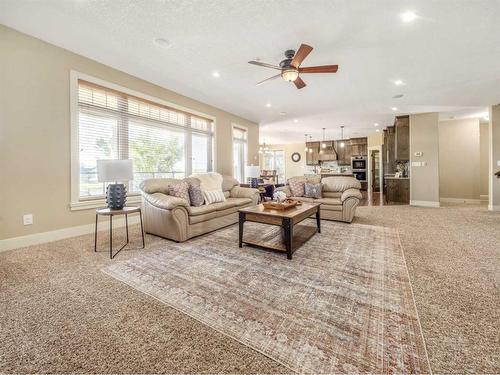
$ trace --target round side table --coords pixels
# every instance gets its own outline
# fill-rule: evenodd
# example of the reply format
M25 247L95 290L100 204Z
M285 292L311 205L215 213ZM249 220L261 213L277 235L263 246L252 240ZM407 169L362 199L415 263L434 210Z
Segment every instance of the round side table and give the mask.
M99 215L105 216L109 216L109 238L110 246L109 244L110 259L113 259L122 249L126 247L129 242L128 223L128 214L138 213L140 218L142 239L142 248L146 247L145 246L145 241L143 225L141 207L126 206L121 209L115 210L108 208L96 209L95 236L94 251L97 252L97 235L98 219ZM121 215L125 215L126 229L126 243L113 255L112 236L112 232L113 228L112 224L112 220L114 216L118 216Z

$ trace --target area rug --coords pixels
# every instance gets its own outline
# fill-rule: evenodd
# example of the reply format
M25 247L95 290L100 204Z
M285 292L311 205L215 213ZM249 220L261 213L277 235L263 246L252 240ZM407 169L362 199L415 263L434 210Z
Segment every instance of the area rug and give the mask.
M377 226L338 223L322 221L322 234L317 234L295 252L292 260L287 260L284 254L246 246L241 249L237 247L238 227L234 226L179 244L164 245L132 260L118 262L105 268L104 272L258 351L299 373L429 373L430 369L419 323L404 257L396 230ZM246 230L249 236L254 231L274 231L280 228L246 222Z

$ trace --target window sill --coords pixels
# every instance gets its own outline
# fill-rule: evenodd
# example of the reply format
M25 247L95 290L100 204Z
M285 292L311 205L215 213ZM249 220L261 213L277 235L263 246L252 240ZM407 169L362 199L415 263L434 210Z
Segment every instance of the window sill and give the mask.
M84 201L71 202L70 207L71 211L76 211L92 209L106 207L107 205L105 199L95 199ZM135 195L127 198L127 204L141 204L142 200L140 195Z

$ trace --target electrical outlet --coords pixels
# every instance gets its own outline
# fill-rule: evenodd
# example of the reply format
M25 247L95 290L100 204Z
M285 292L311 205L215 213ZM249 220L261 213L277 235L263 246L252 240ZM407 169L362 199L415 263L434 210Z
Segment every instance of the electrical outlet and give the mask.
M23 224L26 225L32 225L33 223L33 214L26 214L24 215L23 216Z

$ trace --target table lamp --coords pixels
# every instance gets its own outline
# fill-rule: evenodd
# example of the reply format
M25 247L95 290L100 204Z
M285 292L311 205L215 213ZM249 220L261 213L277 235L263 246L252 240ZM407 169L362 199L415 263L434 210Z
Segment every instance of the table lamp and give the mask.
M98 182L106 182L115 181L107 185L106 192L106 201L110 209L117 210L121 209L125 206L127 193L125 185L119 182L133 180L133 167L132 160L120 160L113 159L109 160L97 160L97 172Z
M252 166L245 166L245 174L246 178L251 180L249 185L253 188L257 188L258 186L258 178L260 178L260 167L251 165Z

